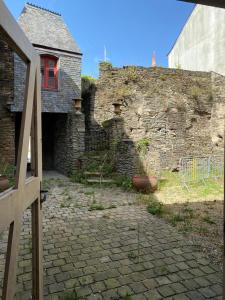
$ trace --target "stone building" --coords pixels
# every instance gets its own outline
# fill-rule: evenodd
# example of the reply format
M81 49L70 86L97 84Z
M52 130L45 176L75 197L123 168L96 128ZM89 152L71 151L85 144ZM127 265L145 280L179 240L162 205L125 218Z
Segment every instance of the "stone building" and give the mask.
M224 118L225 106L224 102L225 92L225 77L212 72L198 72L164 68L149 68L128 66L121 68L117 68L108 63L100 63L100 78L97 80L91 94L85 101L89 101L88 111L89 127L90 132L102 130L112 131L113 125L114 136L117 128L117 134L121 139L118 156L119 160L117 167L119 173L132 175L135 171L135 163L131 162L138 155L135 151L135 144L145 139L149 141L148 153L145 159L151 171L157 172L161 169L170 168L177 168L180 158L187 156L206 155L223 155L224 137ZM113 103L121 103L122 112L120 118L115 118L113 110Z
M28 38L40 55L41 60L42 112L42 124L43 164L44 169L55 169L67 173L76 167L77 160L84 148L84 119L83 114L75 113L74 104L75 99L81 99L81 64L82 54L79 48L64 22L60 14L36 6L28 3L25 6L19 18L18 22ZM23 106L27 68L26 64L15 53L12 57L11 53L7 60L11 59L10 71L11 83L14 89L11 89L11 95L7 101L7 110L10 116L11 124L10 146L11 155L16 157L21 119L21 113L23 110ZM0 147L0 153L3 147L8 148L9 146L5 145ZM6 47L2 41L2 47Z
M177 39L168 55L168 64L170 68L175 68L179 67L183 69L195 71L206 71L208 72L213 71L223 75L225 75L225 63L224 59L225 45L225 10L218 7L213 7L197 4L191 14Z

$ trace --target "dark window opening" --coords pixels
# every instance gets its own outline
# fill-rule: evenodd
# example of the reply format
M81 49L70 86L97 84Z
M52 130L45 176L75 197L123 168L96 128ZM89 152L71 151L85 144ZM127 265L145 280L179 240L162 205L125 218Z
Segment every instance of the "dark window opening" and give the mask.
M42 85L42 89L53 90L58 90L58 59L55 57L49 56L45 55L47 56L41 56L41 74L42 78L41 83Z

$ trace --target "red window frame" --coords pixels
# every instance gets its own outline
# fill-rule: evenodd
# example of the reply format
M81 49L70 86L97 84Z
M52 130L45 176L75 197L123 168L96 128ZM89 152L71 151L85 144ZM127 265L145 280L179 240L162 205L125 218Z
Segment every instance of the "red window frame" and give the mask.
M42 89L47 90L58 90L58 58L53 56L46 55L42 55L41 58L41 64L42 82ZM50 84L49 79L49 72L51 69L54 73L54 77L52 77L54 80L52 85ZM54 67L50 67L49 64L51 62L53 62Z

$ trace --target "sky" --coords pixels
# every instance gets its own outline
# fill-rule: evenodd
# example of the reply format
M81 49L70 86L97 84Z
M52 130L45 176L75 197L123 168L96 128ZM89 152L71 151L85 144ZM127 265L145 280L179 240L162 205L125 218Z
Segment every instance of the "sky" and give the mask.
M174 0L30 0L30 2L39 6L61 13L69 29L83 53L82 74L98 77L98 62L104 59L104 46L106 49L107 58L114 66L135 65L149 67L151 64L153 52L156 52L156 57L157 65L167 67L167 56L195 5ZM21 12L26 1L22 0L5 0L6 4L15 18L17 19Z

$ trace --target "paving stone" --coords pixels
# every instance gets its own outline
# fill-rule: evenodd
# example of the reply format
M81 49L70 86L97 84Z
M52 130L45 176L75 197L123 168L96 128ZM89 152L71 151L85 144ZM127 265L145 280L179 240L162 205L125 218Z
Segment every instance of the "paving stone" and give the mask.
M109 280L108 278L105 282L105 284L108 289L112 289L120 286L120 284L118 280L114 278L110 278Z
M162 286L158 288L157 287L158 292L164 297L167 297L172 295L176 293L168 286Z
M131 295L132 299L140 299L193 300L208 299L221 300L222 292L222 273L220 269L209 262L202 253L196 251L189 243L177 230L158 218L148 214L144 207L128 205L130 197L135 202L136 194L123 192L118 189L118 196L115 192L116 188L106 188L90 187L95 194L96 201L107 207L115 203L118 208L107 211L108 218L104 218L105 212L88 210L92 202L92 196L84 195L90 188L78 184L68 183L50 189L49 195L50 201L43 204L44 252L44 292L46 300L61 300L66 291L71 292L75 288L79 294L80 299L102 299L106 300L115 299L120 300L127 295ZM23 297L29 297L31 290L31 254L27 244L30 240L30 212L25 215L23 224L21 249L19 259L17 294L20 293L20 300L29 300ZM140 250L139 260L130 258L128 253L137 253L137 224L141 219ZM71 207L61 208L60 205L64 199L65 191L69 193L73 199ZM0 281L2 276L1 263L0 265Z
M81 285L86 285L90 284L94 282L94 278L93 280L92 276L88 275L87 276L83 276L78 278L79 281Z
M84 287L79 287L75 288L76 292L78 297L84 297L90 295L92 293L92 289L91 291L90 287L86 286Z
M60 282L61 283L56 283L49 285L49 289L50 293L55 293L60 292L64 290L64 283Z
M146 291L147 291L147 289L145 285L143 283L139 282L134 282L136 283L132 283L128 286L130 286L134 293L142 293Z
M122 275L126 275L132 273L132 269L130 267L126 266L121 266L123 267L118 268L118 270Z
M211 268L208 266L203 266L199 268L202 269L200 270L207 274L215 273L215 270Z
M189 270L191 274L192 274L197 277L205 275L204 272L203 273L200 269L194 268L196 269L191 269Z
M133 293L132 289L128 286L122 286L118 288L118 295L122 297L124 297L128 295L132 295Z
M174 283L170 284L170 287L178 294L182 293L186 291L187 291L187 289L184 285L179 282Z
M192 300L205 300L205 296L204 298L199 292L195 291L191 291L187 293L187 296Z
M134 300L146 300L146 298L144 294L135 294L137 295L133 295L131 299Z
M165 276L159 276L161 277L157 277L156 280L158 283L158 285L165 285L171 283L171 281Z
M209 286L209 281L204 277L196 277L198 278L194 278L195 282L197 282L197 283L200 287L204 287Z
M155 279L145 279L143 282L143 283L147 289L153 289L157 287L158 287L159 284L158 283Z
M145 293L146 298L149 300L159 300L164 298L159 294L157 290L152 290L150 291Z
M118 297L117 289L111 289L109 290L108 290L102 293L103 300L104 299L110 299L108 300L113 299L117 299Z
M87 300L102 300L103 299L101 295L99 294L91 294L93 295L89 295L87 298Z
M223 287L221 285L217 284L213 285L209 287L217 294L215 295L221 295L223 292Z
M71 279L70 279L66 281L65 282L65 288L67 289L71 289L75 287L79 286L79 282L78 279L73 278Z
M189 269L189 266L184 262L179 262L181 263L177 263L176 266L177 266L179 270L184 270Z
M145 279L145 276L140 272L134 272L136 273L132 273L131 276L134 282L135 281L140 281Z
M96 282L98 283L93 283L91 286L93 293L100 293L105 290L106 290L106 284L105 286L104 282Z
M70 274L66 272L62 272L55 275L55 277L57 282L60 282L65 281L69 279L70 279Z
M66 264L64 259L58 259L53 261L53 265L57 267L57 266L61 266Z
M200 287L200 285L193 279L189 279L182 281L182 284L189 290L194 290Z
M184 294L181 294L173 296L173 300L189 300L189 298Z
M198 290L205 298L211 298L216 296L217 295L216 292L209 287L205 287L207 288L202 288Z

